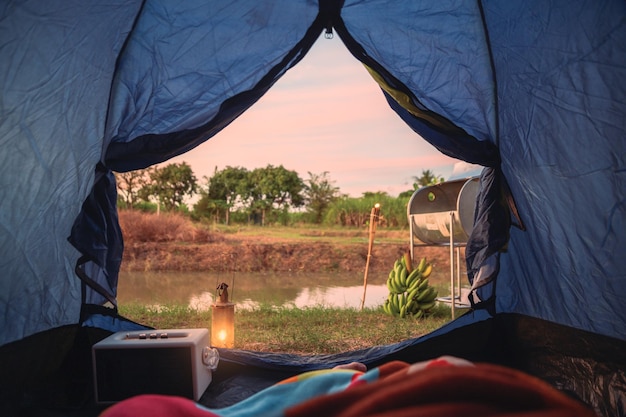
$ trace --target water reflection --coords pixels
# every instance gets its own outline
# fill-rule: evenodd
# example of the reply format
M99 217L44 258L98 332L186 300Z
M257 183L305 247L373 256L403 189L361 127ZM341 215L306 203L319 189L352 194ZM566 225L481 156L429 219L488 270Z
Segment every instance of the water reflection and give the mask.
M363 295L363 285L358 286L342 287L327 287L303 288L295 300L294 305L299 308L315 305L321 305L329 307L352 308L360 308L361 302ZM367 288L364 307L376 307L383 304L388 294L387 285L368 285Z
M353 273L290 275L242 274L233 275L192 272L128 272L120 274L118 289L118 299L120 303L137 302L149 305L183 304L199 310L208 310L214 301L215 287L221 282L225 282L231 286L231 294L238 308L252 308L262 305L269 305L301 308L315 306L346 308L360 308L363 292L362 275ZM375 307L382 304L388 293L384 282L386 275L369 275L364 307Z

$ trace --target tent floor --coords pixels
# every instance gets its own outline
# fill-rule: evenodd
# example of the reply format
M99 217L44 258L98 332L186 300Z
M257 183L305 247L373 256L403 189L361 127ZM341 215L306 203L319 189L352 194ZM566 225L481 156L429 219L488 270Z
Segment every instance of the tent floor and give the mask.
M476 362L488 362L512 367L543 379L558 389L590 405L599 415L612 416L623 415L626 400L626 342L517 314L500 314L493 318L450 329L438 330L425 337L387 346L379 346L364 350L334 355L304 356L230 350L220 350L221 360L212 382L198 402L215 410L236 403L281 380L308 370L325 368L355 360L363 362L371 368L392 360L416 362L444 355L458 356ZM55 417L95 417L107 407L94 404L91 368L91 345L110 333L91 330L86 334L76 328L64 328L30 337L16 343L3 346L0 350L0 369L6 370L0 382L0 415ZM64 346L64 360L54 359L46 346ZM37 375L34 369L45 369L48 376ZM75 341L74 346L67 346L67 340ZM59 366L57 371L49 371L55 365ZM43 347L46 352L36 352Z

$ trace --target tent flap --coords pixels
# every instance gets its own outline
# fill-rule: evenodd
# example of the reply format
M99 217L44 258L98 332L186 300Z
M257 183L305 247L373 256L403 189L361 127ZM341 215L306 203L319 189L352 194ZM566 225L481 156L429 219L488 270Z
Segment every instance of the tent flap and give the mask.
M95 168L101 156L108 103L117 58L141 5L141 1L113 0L102 6L100 1L79 1L52 0L48 1L4 1L0 7L0 98L0 254L0 310L2 314L0 345L59 326L77 323L81 306L80 285L74 274L75 263L80 255L67 241L72 225L93 185Z
M282 1L269 3L246 0L227 2L205 2L197 0L182 2L148 2L120 58L114 81L105 144L107 166L117 172L143 168L166 160L191 149L208 139L227 125L261 97L286 71L300 60L317 39L325 23L318 13L318 6L311 2Z

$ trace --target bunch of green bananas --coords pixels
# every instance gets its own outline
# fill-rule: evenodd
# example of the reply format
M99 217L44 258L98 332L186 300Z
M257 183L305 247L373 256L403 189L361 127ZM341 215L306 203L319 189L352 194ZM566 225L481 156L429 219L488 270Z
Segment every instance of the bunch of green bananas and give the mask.
M409 315L420 318L430 313L431 309L436 305L437 291L434 287L429 285L428 279L434 266L423 257L414 269L411 264L411 259L410 255L406 254L404 256L396 260L387 280L387 286L389 290L389 295L383 306L385 313L394 316L398 316L403 318Z

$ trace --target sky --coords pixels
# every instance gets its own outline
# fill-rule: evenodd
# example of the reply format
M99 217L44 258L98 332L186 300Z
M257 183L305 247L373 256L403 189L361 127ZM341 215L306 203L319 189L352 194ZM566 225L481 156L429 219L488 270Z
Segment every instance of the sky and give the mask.
M221 170L228 166L252 169L265 167L269 164L295 171L306 182L310 173L317 174L328 172L327 177L344 194L359 198L365 192L385 191L392 197L412 188L413 177L421 177L422 171L430 170L435 174L449 180L458 161L440 153L431 145L410 129L388 105L381 90L360 62L349 53L338 36L330 40L321 36L300 63L286 73L257 103L215 136L191 151L168 161L163 164L187 162L201 184L205 184L203 177L210 177L216 168ZM468 169L466 164L458 163L455 170Z

